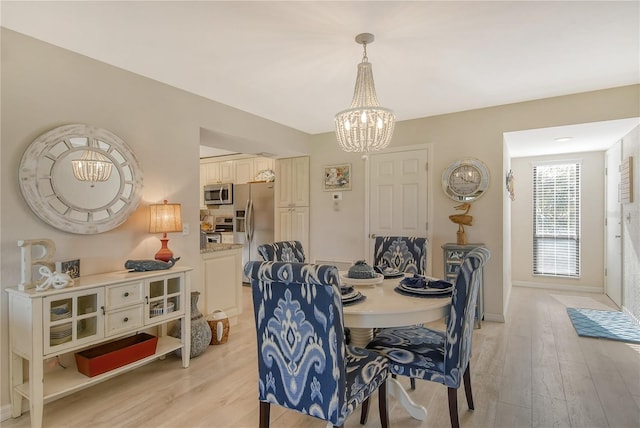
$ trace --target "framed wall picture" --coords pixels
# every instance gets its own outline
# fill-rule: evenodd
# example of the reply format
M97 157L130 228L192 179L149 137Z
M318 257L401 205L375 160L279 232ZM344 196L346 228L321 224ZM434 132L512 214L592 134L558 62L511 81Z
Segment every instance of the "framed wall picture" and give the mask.
M351 190L351 164L340 164L338 165L329 165L324 167L324 172L323 185L324 191L338 191Z

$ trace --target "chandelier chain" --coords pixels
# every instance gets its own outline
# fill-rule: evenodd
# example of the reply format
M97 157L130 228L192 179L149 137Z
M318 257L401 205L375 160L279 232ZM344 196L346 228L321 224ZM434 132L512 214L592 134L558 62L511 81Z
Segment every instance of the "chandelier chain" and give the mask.
M365 42L363 42L363 56L362 61L363 63L368 62L367 49L366 51L367 43Z

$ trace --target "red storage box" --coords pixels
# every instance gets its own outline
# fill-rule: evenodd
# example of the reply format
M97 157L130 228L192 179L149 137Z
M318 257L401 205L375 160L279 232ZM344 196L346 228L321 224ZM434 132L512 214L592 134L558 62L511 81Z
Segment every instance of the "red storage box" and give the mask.
M154 354L157 346L158 337L144 333L140 333L136 335L104 344L76 353L75 357L78 371L87 376L92 377L131 363Z

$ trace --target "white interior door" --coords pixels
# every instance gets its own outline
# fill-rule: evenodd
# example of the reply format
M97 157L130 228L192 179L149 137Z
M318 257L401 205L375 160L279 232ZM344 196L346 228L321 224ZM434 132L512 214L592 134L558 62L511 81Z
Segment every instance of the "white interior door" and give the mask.
M389 236L405 236L428 237L428 177L427 173L428 153L427 147L417 149L401 150L373 154L369 155L369 189L368 193L369 207L368 256L372 262L374 239L377 235Z
M620 173L619 168L622 158L622 143L619 141L607 150L605 155L606 171L606 225L605 229L606 237L605 244L606 248L605 255L606 259L605 292L620 308L622 305L622 282L621 278L622 262L622 246L621 237L622 227L621 206L619 196Z

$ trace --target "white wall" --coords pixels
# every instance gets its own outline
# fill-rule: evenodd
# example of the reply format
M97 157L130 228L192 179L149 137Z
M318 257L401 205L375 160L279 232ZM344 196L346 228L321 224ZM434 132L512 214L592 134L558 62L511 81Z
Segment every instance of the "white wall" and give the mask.
M431 226L433 275L443 274L441 245L447 242L455 242L457 226L449 221L448 216L453 213L455 203L446 197L440 187L440 176L449 163L464 157L474 157L484 161L491 173L491 181L485 196L474 202L471 214L475 217L473 226L465 229L470 242L484 242L492 252L492 257L485 269L485 319L503 321L511 285L510 270L515 263L510 263L510 255L503 243L511 241L511 237L504 234L503 223L509 221L504 205L510 203L504 184L508 161L503 150L503 133L516 131L640 116L640 85L630 86L488 108L399 122L393 135L392 147L430 143L432 147L431 170L434 220ZM332 132L313 136L311 148L311 214L310 259L337 260L356 260L363 257L365 235L363 231L364 201L363 187L364 169L359 155L341 152ZM353 167L353 191L343 193L342 209L338 212L333 211L329 193L321 191L320 178L323 165L350 162Z
M623 270L622 274L623 286L623 310L630 312L640 323L640 127L637 127L622 139L623 160L629 156L633 156L633 203L622 204L622 218Z
M199 151L201 128L208 137L207 144L215 146L217 138L246 143L252 153L282 148L282 153L311 154L311 238L310 258L357 260L363 253L364 175L360 156L339 151L333 133L310 136L275 123L9 31L1 29L1 95L0 244L0 282L3 288L15 285L19 281L18 239L51 238L56 242L60 260L80 256L83 274L121 269L125 260L132 258L151 258L159 245L157 237L148 235L148 204L165 198L182 204L184 220L194 228L199 222ZM489 317L500 319L504 314L510 283L503 270L510 256L503 251L504 235L502 230L504 193L503 132L640 116L640 85L606 90L401 122L397 124L393 146L433 143L432 169L435 219L432 225L433 273L442 275L442 244L455 240L456 225L447 220L454 204L440 191L439 176L449 163L463 156L477 157L486 163L493 175L487 194L473 206L474 226L467 229L470 241L484 241L494 254L485 272L485 309ZM69 123L85 123L111 130L128 142L140 161L144 172L143 203L131 218L117 229L100 235L80 236L58 231L41 222L30 210L22 198L17 181L19 163L23 152L38 135L57 126ZM330 193L321 189L322 165L346 162L353 165L353 191L344 193L341 211L335 212L329 202ZM194 289L199 287L199 240L196 232L186 237L173 233L169 244L175 253L183 257L179 263L196 266ZM3 291L0 308L1 385L0 406L9 403L8 373L6 295Z
M604 292L604 151L562 155L516 158L510 160L515 178L516 199L511 204L512 282L518 285L541 286L566 286L576 290ZM533 242L532 233L533 229L532 198L533 164L537 162L551 160L573 160L581 162L581 234L580 238L581 276L575 279L533 275Z
M261 145L276 141L289 151L307 151L308 135L246 113L41 42L3 28L1 34L1 97L2 115L1 119L0 224L0 281L2 289L17 285L20 279L20 253L16 242L21 239L50 238L57 244L56 260L80 258L82 275L121 269L127 259L151 259L160 246L159 236L148 234L148 205L165 199L182 205L184 222L190 223L191 235L170 234L169 246L181 259L178 264L194 266L192 289L201 290L199 240L199 152L201 128L219 130L220 134L233 134ZM128 220L115 230L96 235L75 235L57 230L41 221L29 208L22 197L18 183L18 169L23 152L38 135L58 126L73 123L84 123L107 129L124 139L136 155L144 172L144 186L141 205ZM0 405L5 406L9 403L8 368L7 294L2 291L0 310L1 386Z

